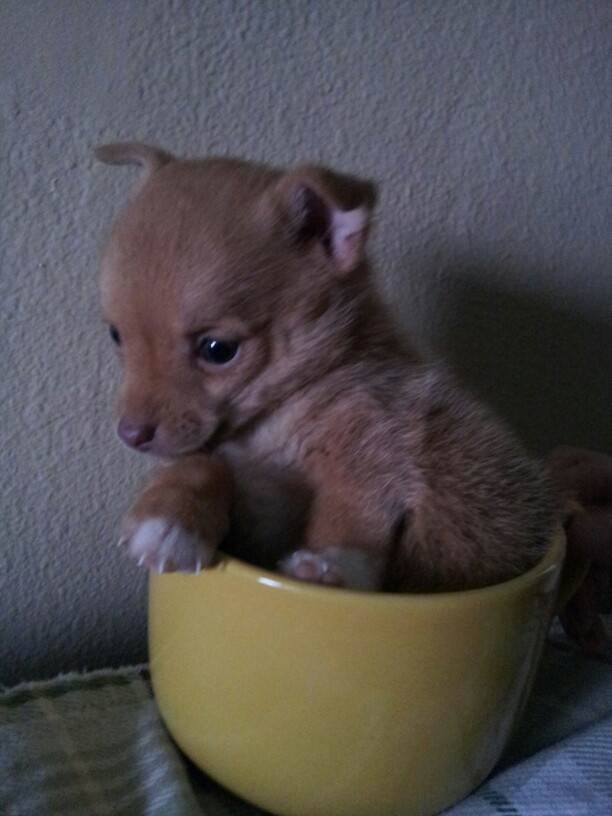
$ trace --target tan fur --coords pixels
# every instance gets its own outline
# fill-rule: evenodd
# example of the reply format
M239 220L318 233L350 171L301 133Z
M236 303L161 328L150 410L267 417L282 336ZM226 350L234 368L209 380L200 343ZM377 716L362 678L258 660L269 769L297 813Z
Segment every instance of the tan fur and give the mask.
M139 496L124 523L122 540L137 560L153 568L191 570L207 564L217 546L305 580L371 589L441 589L480 586L518 574L537 560L558 521L559 502L539 468L488 410L457 388L443 368L427 365L397 336L372 287L364 250L375 193L371 184L307 164L285 172L230 159L180 161L153 147L132 144L103 147L98 154L104 161L141 164L147 177L117 222L102 257L101 287L104 316L120 337L119 351L124 374L118 400L119 434L132 447L172 460ZM199 357L202 338L238 343L236 356L222 365Z

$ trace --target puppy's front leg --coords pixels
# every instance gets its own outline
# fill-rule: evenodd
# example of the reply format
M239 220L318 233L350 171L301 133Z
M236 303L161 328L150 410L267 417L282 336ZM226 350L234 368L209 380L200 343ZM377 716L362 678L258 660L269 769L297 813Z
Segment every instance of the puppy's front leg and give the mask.
M314 503L305 541L306 547L292 553L280 562L279 570L284 574L302 581L352 589L373 591L381 589L391 541L387 544L387 531L384 517L374 519L361 516L354 505L360 506L359 498L340 496L328 493L320 494Z
M229 530L231 508L234 496L233 476L229 466L214 457L197 455L184 458L160 469L137 498L122 522L120 543L139 564L161 572L179 571L196 572L211 563L218 546Z

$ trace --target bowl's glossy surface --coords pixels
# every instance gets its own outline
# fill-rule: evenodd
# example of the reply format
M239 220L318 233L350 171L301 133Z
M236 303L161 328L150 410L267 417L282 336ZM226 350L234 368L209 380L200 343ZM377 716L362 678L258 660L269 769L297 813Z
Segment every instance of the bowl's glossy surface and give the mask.
M197 765L236 794L281 816L430 816L466 795L488 775L501 754L528 692L552 611L566 544L561 532L540 564L517 579L481 590L427 595L389 595L354 592L302 584L221 556L220 564L198 575L150 575L150 658L154 690L163 718L178 744Z

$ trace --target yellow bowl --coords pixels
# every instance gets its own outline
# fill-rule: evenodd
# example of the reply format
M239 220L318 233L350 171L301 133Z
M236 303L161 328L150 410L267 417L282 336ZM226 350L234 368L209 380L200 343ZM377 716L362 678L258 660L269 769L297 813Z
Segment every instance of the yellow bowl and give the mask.
M149 627L151 671L156 698L167 727L185 753L210 776L246 800L280 816L431 816L465 796L488 775L500 756L528 694L554 605L565 548L563 533L558 532L542 562L522 576L492 587L456 593L399 595L364 593L302 584L222 556L216 566L198 575L167 574L150 576Z

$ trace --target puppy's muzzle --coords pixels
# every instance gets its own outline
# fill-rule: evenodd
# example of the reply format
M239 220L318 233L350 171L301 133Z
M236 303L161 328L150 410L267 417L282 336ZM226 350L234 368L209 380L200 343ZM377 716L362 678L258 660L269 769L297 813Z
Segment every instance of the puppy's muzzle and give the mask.
M144 452L149 450L155 438L157 427L149 422L140 422L124 416L119 422L117 428L118 435L122 442L132 449Z
M218 422L214 420L206 424L202 423L197 415L189 411L182 411L160 420L148 413L139 414L127 412L120 414L117 426L117 433L121 441L134 451L172 458L202 451L208 447L208 443L218 426Z

